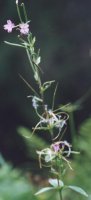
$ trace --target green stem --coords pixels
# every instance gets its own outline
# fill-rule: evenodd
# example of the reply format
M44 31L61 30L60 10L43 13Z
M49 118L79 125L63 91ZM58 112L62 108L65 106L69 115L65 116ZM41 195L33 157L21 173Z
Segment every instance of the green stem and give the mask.
M28 58L30 64L32 68L34 74L34 78L36 73L38 77L37 82L37 83L39 86L41 97L43 97L43 94L41 90L42 86L41 81L37 67L33 62L31 55L31 53L28 48L29 47L25 46ZM30 41L28 39L28 41L30 45Z
M35 73L34 67L32 61L28 48L26 46L26 50L29 62L31 66L34 73Z
M21 24L22 22L22 20L19 7L17 3L16 8L17 6L17 11Z
M62 200L62 192L60 190L59 193L60 200Z
M25 7L24 3L21 4L21 5L23 8L24 16L27 23L28 19Z
M59 180L60 182L60 166L57 165L57 158L56 160L56 167L58 172L57 179L58 183L58 187L60 187ZM62 190L59 189L59 196L60 200L62 200Z
M38 83L39 88L42 101L43 109L45 113L44 97L44 95L42 89L41 91L42 85L41 81L37 67L36 70L32 60L30 53L26 45L25 49L26 47L26 50L29 62L33 71L34 74L34 76L36 71L38 78L37 84Z
M42 101L43 110L46 115L47 111L45 109L45 102L44 97L44 93L41 89L42 88L42 84L40 83L39 89L40 89L40 93Z
M30 52L27 47L26 45L25 49L26 47L26 50L29 62L33 71L34 75L35 75L36 72L38 77L37 83L39 87L41 97L42 101L42 103L44 111L45 112L44 100L44 96L43 92L41 88L42 88L42 84L41 81L37 67L36 68L35 70L35 65L34 65L31 57Z
M59 194L60 200L62 200L62 191L59 190ZM59 186L59 176L57 180L58 180L58 188Z

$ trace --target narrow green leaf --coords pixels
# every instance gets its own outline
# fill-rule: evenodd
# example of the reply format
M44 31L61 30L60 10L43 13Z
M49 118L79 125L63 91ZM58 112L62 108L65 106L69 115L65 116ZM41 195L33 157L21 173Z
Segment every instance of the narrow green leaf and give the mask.
M34 36L31 43L32 43L32 47L35 43L36 41L36 38Z
M36 193L35 194L35 195L39 195L39 194L55 189L52 187L46 187L41 189Z
M43 86L46 86L47 84L50 85L56 81L54 80L50 81L44 82Z
M38 94L30 84L25 80L21 74L19 74L19 76L24 82L33 92L34 93L38 96L40 96Z
M21 5L23 7L23 11L26 22L28 21L27 13L25 7L25 6L23 2Z
M48 89L51 85L51 84L55 82L55 80L51 81L44 82L43 87L44 92L47 88Z
M55 99L56 94L58 86L58 84L57 82L55 89L54 90L52 102L52 111L54 109Z
M66 187L69 188L78 193L87 197L88 197L88 194L81 188L77 186L73 186L70 185Z
M53 187L63 187L64 185L64 184L60 179L59 181L56 179L51 179L50 177L49 182Z
M14 46L25 48L24 46L16 43L12 43L7 41L4 41L5 43L9 45Z

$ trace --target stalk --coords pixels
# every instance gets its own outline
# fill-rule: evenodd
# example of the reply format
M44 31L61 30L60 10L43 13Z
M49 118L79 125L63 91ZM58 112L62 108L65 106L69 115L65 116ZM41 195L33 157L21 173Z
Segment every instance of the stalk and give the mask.
M18 16L21 23L22 23L22 20L20 10L18 4L16 4Z
M62 200L62 192L59 191L59 194L60 200Z
M28 20L28 19L25 7L24 3L22 3L21 6L23 7L23 11L26 23Z

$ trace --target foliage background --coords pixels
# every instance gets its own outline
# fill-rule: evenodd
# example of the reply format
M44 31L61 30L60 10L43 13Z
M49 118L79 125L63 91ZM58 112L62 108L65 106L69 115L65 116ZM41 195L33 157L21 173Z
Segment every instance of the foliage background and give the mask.
M31 18L30 29L37 38L37 46L41 51L42 61L41 66L44 72L43 76L44 80L56 80L59 84L57 93L56 104L64 104L69 102L73 103L80 99L79 103L81 103L80 109L74 113L74 118L76 130L76 135L80 136L79 135L79 128L84 121L91 116L91 55L91 1L81 0L56 0L28 0L23 2L25 2L30 18ZM18 24L18 19L15 5L15 1L10 0L4 1L0 0L0 69L0 136L0 151L6 160L10 161L16 166L24 166L27 162L30 166L33 161L31 157L27 152L27 148L25 143L21 136L17 133L17 129L20 125L28 128L31 130L32 125L34 125L37 120L33 112L31 105L31 100L26 98L27 95L31 94L31 92L18 76L18 73L22 74L25 79L34 85L34 83L31 71L29 67L26 55L23 50L8 46L3 42L4 40L13 41L17 41L16 33L7 34L3 29L3 25L5 24L7 19L11 19ZM74 140L68 127L68 133L66 137L70 141ZM49 104L51 103L50 98L51 100L52 91L49 91L48 98ZM47 140L48 140L48 136L42 136ZM91 129L89 127L89 135ZM84 134L86 134L86 130ZM84 147L84 143L82 146ZM88 167L90 166L88 163Z

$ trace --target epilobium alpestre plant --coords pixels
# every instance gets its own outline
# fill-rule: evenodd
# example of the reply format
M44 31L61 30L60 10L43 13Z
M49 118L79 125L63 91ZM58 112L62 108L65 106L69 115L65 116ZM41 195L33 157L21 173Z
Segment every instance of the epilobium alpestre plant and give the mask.
M7 24L4 25L4 29L9 33L13 32L14 28L18 35L18 43L10 43L6 41L4 42L7 43L7 44L23 48L26 51L29 62L30 65L33 73L34 79L38 87L37 88L37 92L20 74L20 76L26 84L30 87L32 91L32 95L28 96L32 99L32 105L38 118L38 122L33 129L33 133L38 130L38 132L41 131L45 132L46 131L50 134L51 140L51 145L48 147L40 151L36 151L39 157L39 164L41 169L44 165L45 167L49 167L51 172L50 175L51 177L51 173L53 178L50 178L49 181L50 187L46 187L37 192L36 195L52 190L59 192L59 196L60 200L62 200L62 191L67 188L68 188L83 195L87 197L88 196L86 192L82 189L76 186L72 186L70 185L68 186L63 183L63 176L65 172L66 166L67 166L72 170L71 164L69 160L69 156L72 154L75 154L79 152L73 151L72 152L72 148L70 144L62 139L65 132L65 130L67 126L67 120L69 119L69 115L65 112L62 111L62 107L57 107L59 108L54 109L55 97L57 86L55 87L52 99L52 104L50 108L45 99L45 93L51 85L56 81L52 81L42 82L41 77L42 72L40 66L41 59L40 54L40 50L36 51L35 46L36 39L33 36L31 30L29 29L29 25L30 21L28 19L27 14L24 3L20 4L19 6L18 0L16 0L16 5L17 11L19 18L19 24L15 25L11 20L7 20ZM20 6L23 7L22 8L23 14L23 18L22 18Z

